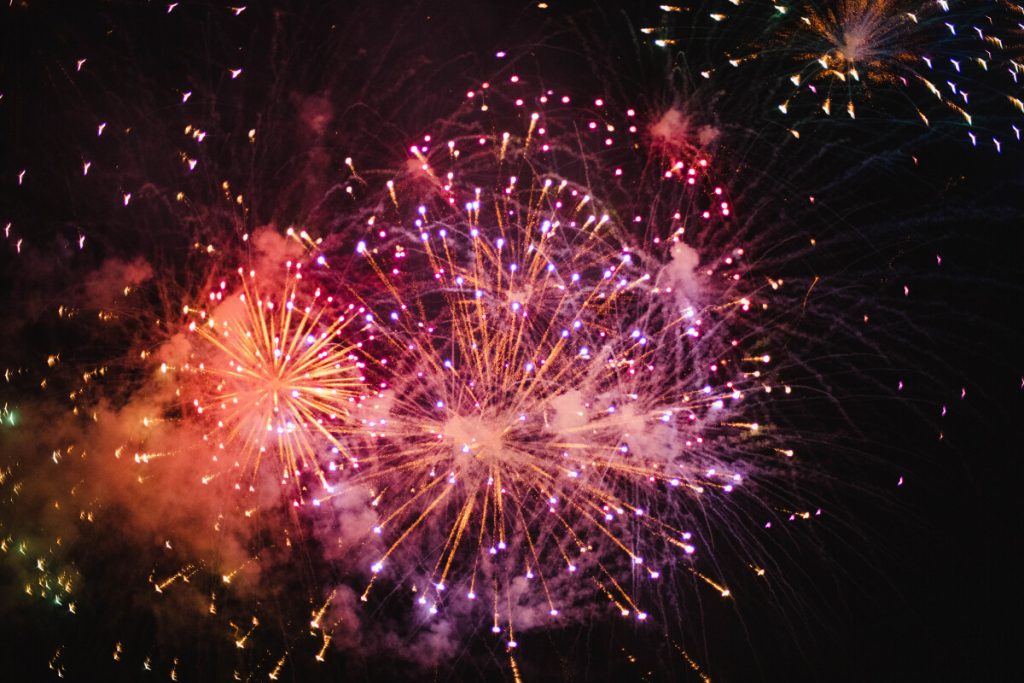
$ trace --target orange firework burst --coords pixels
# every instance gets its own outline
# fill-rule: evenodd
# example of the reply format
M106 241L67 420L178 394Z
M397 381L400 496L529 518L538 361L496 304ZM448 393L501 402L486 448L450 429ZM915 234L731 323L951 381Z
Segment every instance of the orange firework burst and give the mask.
M323 447L345 452L339 435L345 429L352 407L363 392L362 364L355 352L357 345L345 337L353 325L358 326L360 313L355 306L341 307L331 296L323 297L319 288L305 304L298 298L302 267L295 265L277 299L259 291L255 271L239 272L242 281L241 292L225 297L226 283L208 297L217 307L210 313L188 311L199 316L188 325L196 335L198 361L185 368L199 373L198 395L191 402L196 412L215 423L207 438L232 465L255 472L268 453L276 457L282 466L284 478L297 477L304 471L320 472L318 450Z

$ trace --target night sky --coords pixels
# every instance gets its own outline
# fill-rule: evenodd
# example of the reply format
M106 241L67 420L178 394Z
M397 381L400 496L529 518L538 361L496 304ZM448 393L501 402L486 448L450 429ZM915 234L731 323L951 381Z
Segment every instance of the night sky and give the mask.
M204 3L10 1L0 11L0 370L0 681L98 680L921 681L1013 680L1019 667L1020 434L1024 395L1022 258L1023 116L1007 98L1024 96L1008 75L1022 56L1024 15L994 0L953 1L946 16L930 2L794 2L785 16L766 3L709 0L666 10L651 2L255 2L246 7ZM433 217L475 187L524 202L543 177L566 178L582 191L552 216L565 216L587 191L630 266L658 274L615 298L586 322L610 348L644 322L657 383L613 378L659 406L687 403L705 382L709 399L687 414L709 455L692 448L690 431L645 432L605 444L643 464L586 483L671 524L674 532L644 539L642 522L603 527L578 503L563 529L524 503L523 529L554 544L533 556L513 523L509 553L550 578L557 619L544 600L515 594L518 630L492 635L489 610L457 606L473 572L501 586L500 552L451 550L451 599L429 618L414 600L436 576L459 509L412 529L361 603L377 541L367 531L411 496L411 479L370 479L369 496L319 500L322 480L347 492L367 489L351 467L326 468L332 449L374 454L411 451L413 437L365 446L367 426L311 432L291 461L278 440L258 466L221 471L209 460L211 419L193 406L220 401L210 368L224 351L190 335L189 323L237 293L239 269L305 268L304 290L357 300L383 320L392 281L436 341L453 288L438 286L461 261L427 261L417 232L471 224ZM399 425L403 402L423 412L429 380L413 374L454 352L443 341L407 361L378 345L408 330L360 311L338 363L361 359L363 416L385 380L398 389L383 413ZM546 427L520 439L525 453L558 430L569 387L593 415L612 392L575 360L539 412ZM504 464L479 423L448 419L437 437L472 440L476 460L446 455L455 481ZM407 275L378 275L363 251L395 253L384 228L410 234ZM844 17L847 32L836 48L787 16ZM577 242L558 257L600 284L606 264ZM933 58L946 105L921 85L921 55ZM672 467L693 474L693 498L672 498ZM690 343L667 299L706 325ZM611 374L613 352L595 346L576 355ZM816 49L840 72L855 62L860 80L819 73ZM630 555L642 547L662 564L654 582ZM717 377L763 357L763 376L736 371L740 390ZM230 436L228 452L256 453L255 432ZM510 171L500 135L509 129L522 166ZM632 599L647 607L642 619L620 617L616 608ZM498 598L521 588L522 561L514 567ZM576 537L594 545L567 574ZM515 247L523 232L518 216L502 235ZM914 29L894 18L910 10L922 18ZM544 337L522 359L556 348ZM650 464L653 441L672 464ZM516 402L504 381L494 405ZM446 139L459 140L462 157L448 156ZM480 539L493 529L484 502ZM349 408L321 402L321 414Z

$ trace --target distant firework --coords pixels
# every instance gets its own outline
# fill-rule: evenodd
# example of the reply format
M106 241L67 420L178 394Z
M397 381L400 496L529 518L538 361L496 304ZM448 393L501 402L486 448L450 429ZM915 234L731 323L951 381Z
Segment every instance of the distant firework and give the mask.
M705 233L725 228L733 210L725 192L708 179L711 163L683 141L652 140L663 155L641 190L661 196L640 225L599 196L607 168L590 168L588 187L555 172L556 160L575 159L580 172L595 161L571 151L563 130L578 123L576 109L549 94L552 115L522 112L523 134L431 135L411 149L409 167L369 198L368 232L352 251L368 275L335 282L357 290L375 320L367 373L381 390L360 405L365 443L315 504L330 514L332 498L359 486L376 521L371 531L380 552L367 563L371 577L361 599L373 602L377 582L412 581L414 602L425 618L470 610L485 619L511 652L520 631L575 620L603 604L624 616L645 622L651 592L636 583L660 581L664 571L684 569L726 598L731 591L697 565L708 524L724 524L716 533L746 535L715 512L763 461L785 461L793 452L749 416L791 389L777 380L758 320L782 282L751 283L742 246L709 258L686 243L712 244ZM583 123L596 143L647 138L637 125L609 123L635 114L611 111L602 125ZM489 109L502 106L503 97L491 92ZM614 189L623 170L612 171Z
M1020 57L1022 8L1015 3L990 0L838 0L831 2L804 0L793 3L742 3L722 0L697 7L662 5L663 25L642 29L658 47L677 49L700 68L698 79L733 78L721 72L737 68L744 72L735 82L738 86L756 77L771 81L772 105L797 135L804 124L817 117L864 118L905 122L910 115L926 127L950 125L963 132L971 145L985 144L1001 151L1005 143L1020 143L1023 108L1021 87L1022 71ZM701 53L709 45L716 45L721 52Z

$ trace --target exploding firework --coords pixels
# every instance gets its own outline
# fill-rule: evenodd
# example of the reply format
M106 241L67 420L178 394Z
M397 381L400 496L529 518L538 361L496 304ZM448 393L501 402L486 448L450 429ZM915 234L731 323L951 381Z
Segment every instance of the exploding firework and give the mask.
M183 365L184 394L191 397L190 408L199 419L213 425L205 440L214 453L213 461L253 474L268 455L280 466L283 479L297 482L304 471L321 475L317 451L325 445L337 453L346 448L338 436L346 427L353 405L364 392L356 342L346 336L363 324L356 306L339 307L334 297L317 289L305 301L298 291L302 281L301 263L288 263L285 284L276 297L260 290L255 271L239 269L240 291L231 295L225 280L208 297L213 310L184 308L189 332L195 333L194 357Z
M378 518L371 532L380 538L363 600L371 600L376 583L408 577L416 587L415 601L430 615L479 603L493 631L514 649L518 630L548 623L593 611L596 599L639 621L648 619L638 581L658 581L664 571L682 567L726 597L730 590L697 568L696 511L707 504L724 506L760 457L783 458L790 453L760 434L746 407L748 395L767 396L774 390L769 353L753 349L762 289L746 283L741 247L708 264L685 240L686 232L729 219L731 209L720 188L709 185L707 158L666 162L653 181L680 187L665 225L638 239L615 210L585 187L552 170L558 116L523 115L526 134L476 135L412 147L411 170L386 184L386 198L369 218L372 233L354 249L377 279L376 295L364 295L378 322L371 371L382 390L360 408L369 441L338 486L365 488L365 499ZM643 137L637 126L621 127L626 139ZM589 126L607 137L614 125Z
M1009 58L1009 47L998 35L1003 26L991 16L1001 8L983 3L962 3L901 1L872 2L853 0L827 4L808 3L798 6L777 8L772 36L751 55L730 59L734 67L755 59L781 62L796 69L788 77L794 89L777 108L786 115L801 97L813 99L827 116L839 110L856 119L859 104L881 110L895 94L909 106L925 125L930 125L935 106L952 113L969 128L974 122L971 104L991 98L994 92L1020 109L1018 98L1000 91L1012 88L1018 79L1019 66ZM1003 68L1005 62L1010 65L1008 79ZM1013 127L1015 139L1019 140L1019 128Z

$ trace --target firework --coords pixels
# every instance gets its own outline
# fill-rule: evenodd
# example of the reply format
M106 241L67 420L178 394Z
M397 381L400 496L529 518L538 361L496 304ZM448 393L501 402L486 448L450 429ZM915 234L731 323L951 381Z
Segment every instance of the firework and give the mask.
M745 480L743 458L757 438L759 424L743 417L746 393L771 391L768 353L747 354L732 335L753 322L754 295L740 296L742 248L709 267L683 239L689 220L708 222L712 214L691 196L706 191L707 158L671 163L656 177L684 189L686 218L669 216L664 236L634 244L617 215L584 187L545 169L552 124L532 113L524 135L480 135L412 148L413 171L387 184L387 198L368 220L373 233L355 247L378 281L376 342L372 369L383 389L361 408L369 442L343 487L362 487L379 520L373 529L381 548L362 598L369 600L376 582L410 573L417 586L417 603L432 615L455 600L485 605L492 631L514 649L517 629L536 625L538 608L554 620L582 610L600 596L625 616L648 619L634 580L658 581L665 566L680 563L726 597L730 591L685 560L696 551L691 514L704 498L729 494ZM720 188L711 192L717 221L731 214ZM405 192L418 201L407 207Z
M189 409L211 429L204 439L214 451L214 458L244 472L255 472L268 454L280 466L283 478L296 480L304 471L320 474L318 450L325 445L337 453L346 448L337 435L343 431L354 404L364 391L356 343L345 336L365 323L354 305L339 308L333 296L323 294L318 288L306 300L298 294L302 280L301 263L289 264L284 286L275 297L260 290L255 271L239 269L240 291L230 295L226 280L207 296L212 310L184 308L188 331L195 335L195 356L183 365L184 394L191 397Z
M1020 141L1020 122L1012 119L1021 113L1019 43L1020 8L1012 3L977 1L888 0L881 2L842 0L835 2L764 3L710 2L698 9L662 5L663 25L643 29L659 48L678 52L695 82L705 80L745 88L755 75L777 85L751 93L755 99L768 95L774 109L794 121L789 126L794 136L815 114L848 119L884 115L897 121L910 112L925 126L951 121L963 128L974 146L984 132L998 152L1007 140ZM743 73L735 80L723 72L737 67Z
M788 76L794 90L777 108L786 115L801 97L813 99L827 116L842 110L849 118L856 118L859 104L880 110L893 95L906 103L925 125L930 125L935 105L953 114L968 127L974 123L971 104L1005 88L1012 88L1018 77L1018 66L1012 62L1007 81L1000 84L1009 47L999 36L1000 25L990 15L1000 9L983 3L931 2L896 0L881 2L846 0L830 4L808 3L777 8L772 36L753 54L730 59L735 67L753 59L779 61L795 68ZM1017 100L1011 95L1004 95L1011 103Z

